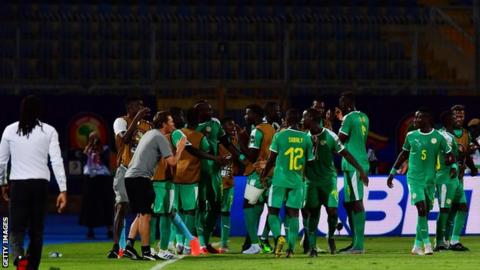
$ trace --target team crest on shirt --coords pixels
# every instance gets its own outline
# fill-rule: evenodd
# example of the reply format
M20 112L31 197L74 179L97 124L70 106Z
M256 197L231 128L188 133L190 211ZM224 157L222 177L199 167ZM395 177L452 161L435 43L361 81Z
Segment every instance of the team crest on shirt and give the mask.
M211 132L212 128L209 126L207 126L205 130L207 131L205 132Z
M321 140L320 143L320 145L324 146L325 144L326 146L326 140Z
M447 199L446 202L449 206L452 202L452 200L451 199Z
M437 143L437 139L436 138L432 138L431 141L432 144L436 144Z
M413 193L412 196L413 199L416 199L417 195L416 193Z

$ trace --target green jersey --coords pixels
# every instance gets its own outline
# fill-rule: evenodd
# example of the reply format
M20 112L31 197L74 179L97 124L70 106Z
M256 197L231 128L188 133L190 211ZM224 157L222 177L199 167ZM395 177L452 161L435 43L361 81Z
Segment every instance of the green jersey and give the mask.
M261 147L262 142L263 138L263 132L255 127L251 131L249 144L248 146L249 148L260 149Z
M311 136L304 132L287 128L275 134L270 147L270 151L277 153L274 174L272 180L272 185L288 188L297 188L303 185L304 171L307 161L310 161L314 159L313 152L313 145Z
M446 154L444 150L441 150L440 154L438 155L436 167L437 171L435 180L436 184L445 184L454 180L450 178L450 171L452 167L459 167L453 164L449 165L445 165L445 158ZM443 135L448 145L451 147L453 155L455 156L456 160L458 160L459 152L458 144L455 139L453 134L449 133L444 129L439 130L441 135Z
M369 119L365 113L358 111L353 111L345 115L339 132L344 134L349 137L345 143L345 147L352 155L363 168L368 168L369 164L367 152L366 147L366 143L369 130ZM353 171L357 170L344 158L342 160L342 171Z
M322 185L336 183L337 175L337 171L334 162L334 153L338 153L344 150L345 148L335 133L323 127L321 133L312 136L316 143L314 147L314 154L315 160L307 164L306 176L309 184L316 185Z
M430 184L434 184L434 180L436 171L436 166L437 158L442 152L445 154L449 153L453 150L447 143L446 138L437 130L433 129L428 133L423 133L419 130L410 131L407 135L403 147L404 150L409 152L409 159L407 177L408 182L421 185Z
M175 148L181 138L186 137L184 138L188 137L183 133L181 129L175 129L177 130L173 131L171 137L172 140L172 144ZM200 142L199 149L205 152L209 152L210 150L210 146L208 141L205 136L203 136ZM191 145L192 145L187 139L186 146Z
M196 131L202 132L205 136L210 146L210 150L206 152L210 152L214 155L218 155L219 149L218 145L221 137L225 136L225 132L219 120L213 117L211 120L201 123L197 126ZM215 171L220 169L215 163L214 161L210 160L202 160L201 165L202 163L202 170L210 173L211 174L215 174Z
M201 123L197 126L196 131L202 132L205 136L210 144L211 150L212 150L212 154L217 155L218 153L218 146L220 138L222 138L226 134L219 120L215 118L212 118L211 120Z

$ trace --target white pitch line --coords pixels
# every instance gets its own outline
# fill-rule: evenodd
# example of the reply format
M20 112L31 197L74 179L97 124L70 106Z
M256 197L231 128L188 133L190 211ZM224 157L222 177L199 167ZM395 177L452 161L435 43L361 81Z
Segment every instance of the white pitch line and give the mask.
M164 268L166 266L173 263L177 262L177 261L182 259L186 256L180 256L176 259L170 260L162 262L156 265L152 268L149 270L160 270Z

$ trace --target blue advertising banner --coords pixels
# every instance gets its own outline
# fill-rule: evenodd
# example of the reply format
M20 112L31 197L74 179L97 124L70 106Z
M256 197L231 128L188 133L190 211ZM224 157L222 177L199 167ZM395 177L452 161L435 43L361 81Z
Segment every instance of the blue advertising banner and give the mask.
M391 236L414 235L416 230L417 209L410 202L410 196L405 176L400 175L395 177L394 182L394 189L389 189L386 185L387 176L371 176L369 187L365 189L364 203L367 218L365 230L366 235L375 236ZM467 234L480 234L480 177L465 177L464 182L464 186L469 210L464 233ZM245 223L243 217L243 198L246 181L245 177L235 177L235 189L234 200L231 213L232 220L231 221L232 226L231 235L236 236L242 236L246 234ZM436 200L434 207L429 216L429 231L432 235L436 229L436 220L439 210L438 203ZM339 221L345 225L343 229L338 233L341 235L349 235L349 230L345 211L340 204L339 211ZM322 207L321 217L318 228L320 234L324 234L328 231L327 224L327 214ZM343 200L343 177L338 177L338 187L341 203ZM259 229L259 233L263 232L263 228L267 215L267 209L266 206L261 218ZM300 218L300 229L302 229L302 223Z

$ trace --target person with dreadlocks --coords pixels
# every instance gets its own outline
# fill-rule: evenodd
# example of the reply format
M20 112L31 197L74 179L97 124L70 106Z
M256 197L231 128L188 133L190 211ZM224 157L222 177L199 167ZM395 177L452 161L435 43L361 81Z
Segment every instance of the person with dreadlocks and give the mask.
M67 203L67 195L66 176L58 139L58 134L55 128L45 123L40 120L41 105L39 99L34 96L27 96L22 100L20 110L20 120L6 127L3 133L0 145L0 179L2 183L2 194L4 199L9 202L10 240L12 254L15 259L14 264L31 269L38 269L41 257L43 242L44 221L47 208L48 186L50 179L50 171L48 165L49 158L60 192L57 198L56 206L59 213L63 212ZM29 231L29 246L25 255L24 249L24 237L27 227ZM11 158L11 169L7 185L7 164Z

